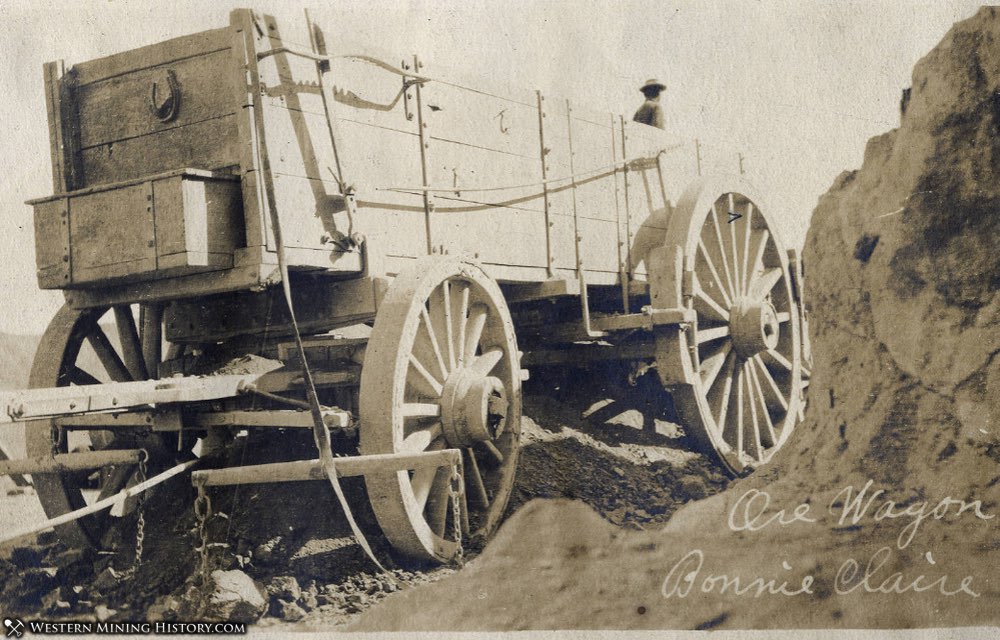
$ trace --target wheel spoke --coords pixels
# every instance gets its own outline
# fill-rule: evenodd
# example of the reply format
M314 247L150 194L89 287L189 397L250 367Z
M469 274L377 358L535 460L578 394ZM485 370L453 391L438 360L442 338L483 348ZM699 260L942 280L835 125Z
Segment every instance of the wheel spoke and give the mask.
M446 348L450 370L455 370L457 356L454 341L455 341L453 327L452 307L449 281L446 280L442 283L441 288L443 299L444 327L446 338Z
M717 423L718 432L720 435L724 432L732 388L733 382L733 378L736 362L736 358L727 358L724 376L724 382L719 407L719 415Z
M470 372L477 377L483 377L489 375L500 361L504 354L503 350L499 348L495 348L475 359L469 367Z
M412 352L409 357L410 370L416 372L417 376L408 377L408 382L412 381L415 388L423 395L429 397L440 397L442 390L442 384L435 379Z
M750 268L752 274L751 283L757 278L757 272L763 270L763 262L764 254L770 239L770 233L767 229L763 229L755 251L753 259Z
M694 304L700 314L707 316L714 316L718 321L728 322L730 317L729 312L721 306L706 292L697 285L694 292Z
M429 497L436 477L442 468L440 467L423 467L413 471L410 481L412 491L420 510L423 511L427 503ZM444 441L441 437L432 441L425 450L438 450L444 448Z
M766 384L764 385L770 392L774 401L780 406L783 411L787 411L788 404L776 382L761 358L760 354L756 354L752 359L756 364L758 369L765 379Z
M469 325L467 331L463 355L465 362L470 362L476 354L480 339L484 330L488 314L488 309L485 305L477 304L470 309Z
M755 395L760 407L765 429L761 435L761 441L763 446L769 448L774 446L777 441L773 421L770 415L770 410L767 404L765 396L756 366L752 366L748 368L754 387Z
M475 495L481 507L485 509L489 507L490 501L474 451L471 447L466 447L464 451L466 455L467 463L465 467L467 473L472 479L471 485Z
M778 365L786 371L791 372L793 368L792 363L776 350L774 349L770 349L764 352L770 361Z
M707 392L714 384L719 374L728 361L732 348L729 342L723 344L722 348L717 352L708 358L702 360L702 388Z
M103 500L114 495L122 490L126 486L136 469L136 465L118 465L113 467L106 482L102 486L97 501Z
M750 420L745 424L749 431L744 436L744 441L747 446L747 450L757 462L763 462L763 449L761 443L761 437L757 409L757 396L754 390L751 374L752 365L746 363L745 368L746 375L743 376L746 389L746 399L750 409Z
M768 270L752 281L747 296L754 300L763 300L766 296L774 287L781 278L783 274L782 268L774 268Z
M440 405L431 403L422 403L408 402L403 405L402 410L402 414L404 418L419 418L440 417L441 409Z
M434 342L437 347L436 357L439 357L442 369L445 373L442 379L447 379L448 375L454 368L454 350L452 342L450 298L450 291L447 279L433 290L427 301L426 307L429 326L435 338Z
M401 443L400 450L407 453L417 453L425 450L438 438L443 434L441 423L436 422L427 427L421 428L414 431L405 437Z
M418 507L422 512L425 507L436 477L440 469L439 467L424 467L414 471L413 475L410 480L411 485Z
M698 329L696 336L696 340L698 344L720 339L729 336L730 332L728 325L722 325L722 326L705 329Z
M737 298L737 290L734 285L731 272L726 255L726 248L722 236L718 221L717 207L713 204L710 216L712 221L716 239L720 252L727 281L729 285L729 296L731 300Z
M504 459L504 455L500 451L492 442L488 441L483 441L482 443L484 448L492 457L497 464L502 464Z
M140 306L140 339L147 371L151 377L158 378L158 369L162 359L162 329L163 307L160 303Z
M458 352L456 365L459 369L464 366L466 355L465 343L466 339L467 318L469 310L469 304L470 286L463 284L458 300L458 309L454 316L453 321L457 322L458 330L458 334L455 338L455 342Z
M65 379L69 384L81 385L90 385L101 384L100 380L95 377L86 371L75 365L73 365L66 374Z
M733 296L739 298L745 291L745 282L742 281L739 266L740 262L739 257L738 245L736 235L736 225L732 222L727 223L730 233L730 243L732 254L732 265L735 287L736 285L736 294ZM728 193L728 212L735 212L734 198L732 193Z
M133 380L145 380L149 378L142 353L142 348L131 309L128 305L115 305L113 309L117 329L125 363Z
M751 274L749 261L750 251L750 244L752 232L752 218L754 208L752 202L748 202L745 218L745 232L743 256L743 267L742 271L744 286L744 293L746 293Z
M436 330L426 307L422 306L420 312L421 319L433 351L433 354L441 373L441 380L447 380L449 371L446 365L440 348L436 334Z
M736 437L736 450L738 454L744 451L744 431L743 427L745 419L744 410L744 387L743 383L745 364L737 364L735 384L736 388L736 423L735 427Z
M725 303L727 307L732 306L732 301L729 297L718 273L718 271L705 246L703 240L699 237L699 249L705 260L705 263L708 267L716 286L722 294Z
M118 382L132 381L130 373L101 327L95 323L92 328L91 332L87 334L87 338L98 358L113 381Z

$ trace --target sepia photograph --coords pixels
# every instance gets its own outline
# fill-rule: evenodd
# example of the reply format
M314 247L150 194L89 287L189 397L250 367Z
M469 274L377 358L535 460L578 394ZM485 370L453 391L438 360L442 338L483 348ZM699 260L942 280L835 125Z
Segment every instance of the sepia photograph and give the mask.
M0 314L0 613L3 637L199 635L433 637L993 638L1000 629L1000 223L1000 8L968 2L825 0L376 0L304 1L0 0L0 264L6 303Z

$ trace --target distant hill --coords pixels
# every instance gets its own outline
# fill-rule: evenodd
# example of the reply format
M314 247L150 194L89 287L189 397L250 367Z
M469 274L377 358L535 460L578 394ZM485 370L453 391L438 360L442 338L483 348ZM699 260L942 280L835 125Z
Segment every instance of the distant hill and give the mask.
M0 333L0 390L22 389L27 387L32 362L41 337L37 335L17 335ZM24 455L24 438L22 429L5 425L5 428L0 427L0 447L9 455L20 457ZM0 482L0 487L4 492L14 485L5 477Z
M19 389L26 388L33 359L41 337L37 335L17 335L0 333L0 389Z

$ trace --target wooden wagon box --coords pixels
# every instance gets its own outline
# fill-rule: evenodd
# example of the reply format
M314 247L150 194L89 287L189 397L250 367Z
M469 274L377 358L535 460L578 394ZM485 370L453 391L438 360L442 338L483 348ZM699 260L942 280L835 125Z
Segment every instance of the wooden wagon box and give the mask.
M187 169L138 180L81 190L33 201L38 279L42 289L56 289L102 285L109 282L149 280L217 270L232 267L235 248L244 245L242 222L242 197L238 178L204 171Z

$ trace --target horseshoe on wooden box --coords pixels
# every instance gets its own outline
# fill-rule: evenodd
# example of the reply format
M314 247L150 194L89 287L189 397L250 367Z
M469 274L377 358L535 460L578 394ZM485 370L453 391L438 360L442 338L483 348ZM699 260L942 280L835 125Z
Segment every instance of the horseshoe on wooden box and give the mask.
M160 121L165 123L174 120L177 116L180 108L181 96L180 88L173 70L168 70L153 80L151 85L149 102L151 111ZM167 92L162 91L165 85Z

